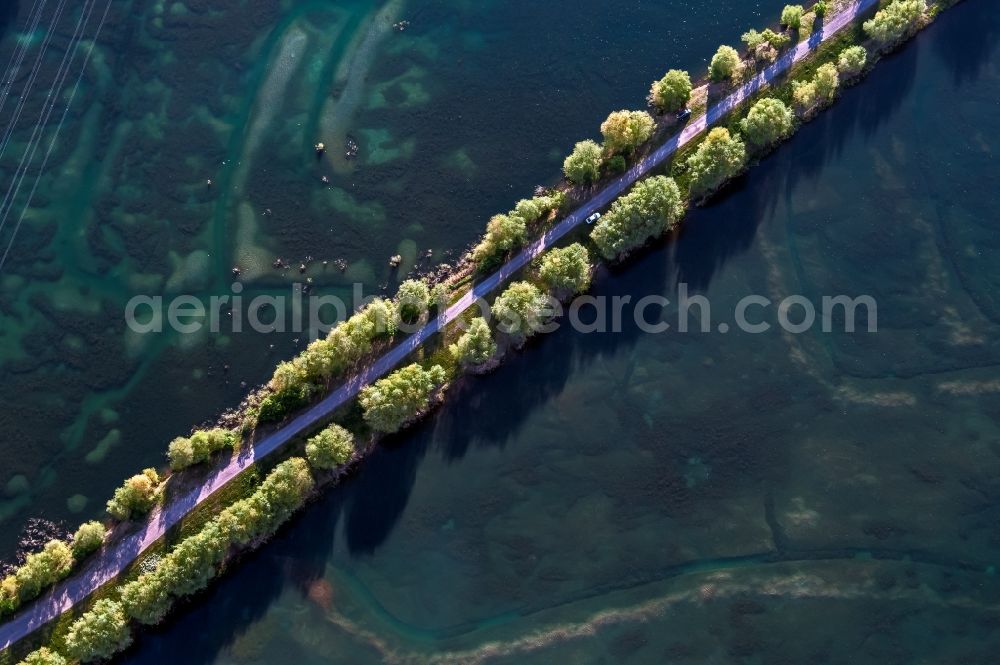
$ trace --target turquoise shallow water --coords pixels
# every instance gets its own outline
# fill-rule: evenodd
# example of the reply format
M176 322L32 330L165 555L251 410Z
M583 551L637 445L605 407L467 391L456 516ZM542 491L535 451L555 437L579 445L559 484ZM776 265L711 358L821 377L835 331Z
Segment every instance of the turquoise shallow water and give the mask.
M595 294L675 297L681 281L710 296L714 312L729 312L744 294L872 294L880 304L878 334L662 334L584 335L567 330L549 335L493 375L460 385L447 406L415 431L388 443L352 481L329 493L261 552L249 557L194 605L142 640L129 662L160 662L168 655L196 662L631 662L993 662L1000 585L995 577L1000 463L995 299L997 228L996 114L1000 80L996 20L986 3L969 2L954 9L752 172L715 205L692 212L680 236L622 268L598 276Z
M234 568L202 597L144 636L124 660L195 663L367 662L991 662L996 647L999 439L997 247L998 22L988 2L966 0L747 176L715 205L692 212L679 236L622 268L600 274L594 291L599 295L675 295L682 281L709 297L723 321L740 297L869 293L879 301L880 333L584 335L561 329L493 374L456 387L448 406L410 434L387 443L356 478L323 497L261 551ZM111 202L133 200L134 215L191 214L161 224L142 271L155 271L165 248L184 253L238 237L240 203L300 210L260 235L273 253L328 252L367 264L366 280L387 280L383 259L406 237L438 254L465 245L484 219L535 184L554 178L562 152L617 105L637 105L649 80L668 65L696 66L721 41L760 21L757 5L722 3L711 18L687 5L632 3L607 11L556 2L530 11L516 4L425 4L403 8L413 32L384 40L357 95L366 99L354 125L369 160L394 159L338 175L338 187L356 183L357 199L340 215L328 248L311 235L332 217L321 212L326 202L294 208L324 166L281 153L281 145L310 145L298 115L260 133L260 146L276 163L249 160L244 188L220 202L162 170L184 161L199 125L188 109L194 98L218 110L231 124L246 116L241 136L211 138L218 160L243 153L253 137L254 100L278 81L271 57L319 50L309 27L344 25L329 58L291 74L283 98L320 124L322 99L302 72L337 70L342 55L362 51L365 17L376 8L343 5L262 6L224 43L191 39L189 60L157 65L172 90L159 122L191 131L165 132L146 170L133 157L110 160L123 174L95 192ZM272 340L235 336L227 347L165 343L143 374L115 359L116 344L75 357L66 333L51 362L5 373L5 389L22 388L19 404L38 405L33 427L53 432L51 438L24 434L27 407L14 442L39 441L16 463L34 487L48 463L55 478L4 524L16 523L22 514L60 514L71 493L106 494L122 474L158 457L162 441L238 399L238 381L264 378L269 364L295 347L290 339L265 352ZM93 291L128 292L133 263L103 275L87 266L65 271ZM44 252L24 280L45 286L45 256L87 263L72 233L48 239L61 253ZM54 418L49 367L106 368L81 388L68 378ZM79 464L102 431L121 429L123 442L102 465ZM90 394L95 414L76 449L57 439ZM152 55L169 50L120 17L117 29ZM148 112L146 97L102 127L107 136L128 116L137 126ZM203 289L227 283L229 261L210 261ZM71 330L90 330L86 313L54 309ZM197 35L199 18L164 18L164 28ZM119 64L115 75L138 85L143 64ZM268 271L257 282L276 289L281 279ZM373 138L394 137L374 158ZM215 177L239 184L239 168Z

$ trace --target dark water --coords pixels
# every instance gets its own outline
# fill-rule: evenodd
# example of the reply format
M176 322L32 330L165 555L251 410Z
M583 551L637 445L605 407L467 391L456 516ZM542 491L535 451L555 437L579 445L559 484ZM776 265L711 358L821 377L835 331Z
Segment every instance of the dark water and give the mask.
M679 238L596 280L597 295L675 296L681 281L710 297L715 320L730 320L735 301L752 292L772 297L871 294L879 303L878 334L647 334L585 335L564 329L540 341L492 376L469 381L432 420L381 449L358 477L326 495L270 544L219 581L203 598L142 639L125 661L154 663L415 662L788 662L992 662L997 645L1000 493L997 261L1000 54L995 44L1000 26L989 2L966 0L757 168L716 205L692 212ZM613 107L636 104L650 79L668 65L691 66L757 19L754 5L691 6L633 3L608 11L557 2L538 8L505 3L404 6L412 31L382 42L365 83L367 105L352 125L372 162L371 138L389 132L399 156L335 177L339 188L358 182L354 213L341 211L328 254L364 262L372 284L388 278L383 259L404 237L439 254L467 243L486 215L557 172L559 156ZM44 463L65 448L46 490L34 493L27 509L55 513L76 487L110 488L122 473L155 457L170 431L214 412L239 393L237 376L258 381L290 341L266 355L267 340L235 336L226 348L167 342L132 386L110 378L135 375L112 360L116 347L86 354L88 369L106 364L124 443L98 466L78 462L88 449L37 436L22 464L35 489ZM265 11L263 3L228 44L217 38L185 44L190 63L177 62L168 108L201 103L227 118L265 89L263 67L237 66L207 95L214 62L252 62L252 55L293 35L300 9L331 34L343 5ZM313 142L288 119L260 140L276 161L258 160L228 206L288 206L309 187L292 176L317 167L280 147ZM215 202L170 202L170 178L143 178L132 160L121 158L115 186L134 188L151 220L178 211L206 227L153 247L209 247L221 223L223 247L239 219ZM325 227L321 201L310 200L309 211L257 236L274 253L316 252L319 244L295 245ZM30 427L55 429L48 363L5 376L5 390L36 381L40 414ZM183 133L164 132L160 169L185 152ZM308 124L311 87L293 74L283 103L299 99ZM65 381L65 402L82 393L103 408L101 386ZM194 380L194 368L232 363L229 385L217 376ZM210 286L227 285L229 260L209 268ZM245 154L247 141L230 137L216 157ZM128 61L115 71L137 86L143 64ZM383 96L392 109L412 102L413 111L383 110L371 91L390 79ZM117 109L140 123L152 101ZM85 280L82 268L75 284L119 283L115 274ZM441 174L448 155L458 165L453 179ZM21 270L41 272L46 254ZM97 187L110 205L123 195ZM147 39L144 28L127 37L139 45ZM168 410L152 408L172 396Z
M252 556L192 607L146 637L127 661L155 663L169 657L196 663L289 662L557 662L612 663L993 662L998 639L1000 478L997 279L997 108L1000 91L997 19L989 4L972 0L954 9L757 169L716 205L692 213L680 238L597 280L597 295L675 296L681 281L709 296L718 318L745 295L871 294L879 303L878 334L659 334L582 335L565 329L544 339L490 377L470 381L434 419L384 448L356 479L329 493L264 550Z

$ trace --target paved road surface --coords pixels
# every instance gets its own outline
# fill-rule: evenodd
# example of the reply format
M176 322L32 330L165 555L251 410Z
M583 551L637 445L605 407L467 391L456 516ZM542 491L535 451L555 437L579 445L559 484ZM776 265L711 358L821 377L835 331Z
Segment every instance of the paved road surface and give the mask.
M324 399L257 443L254 447L211 476L201 488L173 501L161 511L154 513L146 527L97 555L85 569L57 586L0 627L0 650L8 647L85 599L94 591L117 576L132 562L196 507L257 460L267 456L356 396L362 387L387 374L428 339L550 247L594 212L604 208L633 184L773 79L851 22L856 15L874 5L877 0L860 0L841 12L829 17L822 30L786 53L781 58L722 100L643 160L599 192L589 201L525 248L495 273L475 286L441 315L428 323Z

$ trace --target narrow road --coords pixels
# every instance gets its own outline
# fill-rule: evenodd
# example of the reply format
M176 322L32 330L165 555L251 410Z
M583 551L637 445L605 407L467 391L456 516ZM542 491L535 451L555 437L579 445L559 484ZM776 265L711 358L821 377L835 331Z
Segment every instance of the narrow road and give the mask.
M475 286L444 312L317 403L217 471L198 489L178 498L152 515L145 527L98 554L82 571L58 585L0 627L0 650L5 649L87 598L93 592L116 577L192 510L257 460L264 458L356 396L362 388L387 374L428 339L458 317L479 299L486 296L595 212L605 207L632 185L717 121L846 26L860 13L875 5L878 0L859 0L842 11L829 17L821 31L795 47L691 123L627 172L609 184L589 201L527 246L496 272Z

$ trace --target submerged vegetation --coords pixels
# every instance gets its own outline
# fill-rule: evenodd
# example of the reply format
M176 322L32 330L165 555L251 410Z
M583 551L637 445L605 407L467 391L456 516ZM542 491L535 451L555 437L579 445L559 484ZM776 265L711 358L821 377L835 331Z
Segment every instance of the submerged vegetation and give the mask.
M305 442L305 458L292 457L278 464L260 485L219 512L160 559L154 569L109 590L62 633L59 644L67 655L84 663L107 658L131 644L131 623L149 625L159 623L177 600L201 591L236 551L260 543L275 532L314 492L317 474L342 468L357 458L358 434L339 424L329 424ZM795 133L796 115L804 121L835 99L842 81L852 81L875 63L864 44L840 44L830 61L784 85L790 93L755 99L743 117L729 127L714 127L688 154L678 155L673 166L683 177L654 176L639 182L615 202L593 228L589 241L603 259L615 261L679 225L689 201L704 201L747 167L749 154L759 154ZM287 417L398 335L399 322L419 320L427 310L447 302L448 291L417 281L406 281L394 300L375 299L292 360L280 364L261 396L246 412L244 431ZM358 398L366 433L395 433L430 410L458 369L472 369L496 360L500 350L489 322L475 317L445 350L451 361L413 363L364 388ZM589 289L593 265L586 241L551 250L537 261L536 273L510 285L492 304L498 330L514 346L526 341L551 314L546 293L579 293ZM579 142L563 165L568 183L590 184L619 169L655 135L658 122L646 111L616 111L600 126L605 145L592 141ZM81 526L70 543L53 541L0 584L0 614L9 613L69 573L77 562L101 546L105 536L104 525L93 522ZM568 202L567 187L519 202L511 212L494 216L471 258L480 271L496 265L543 227ZM924 23L927 5L921 0L894 0L863 25L874 45L871 54L892 48ZM213 429L174 439L167 453L173 472L210 461L216 452L239 447L242 437L231 430ZM121 522L150 512L163 494L163 481L153 468L127 480L108 503L108 513ZM684 108L692 94L689 74L673 69L650 89L649 104L660 113ZM787 34L766 30L744 34L749 60L768 60L791 41ZM713 58L708 75L714 81L736 81L748 65L734 48L722 46ZM30 654L25 662L65 662L65 655L43 648ZM781 19L792 30L800 28L804 10L787 7Z

